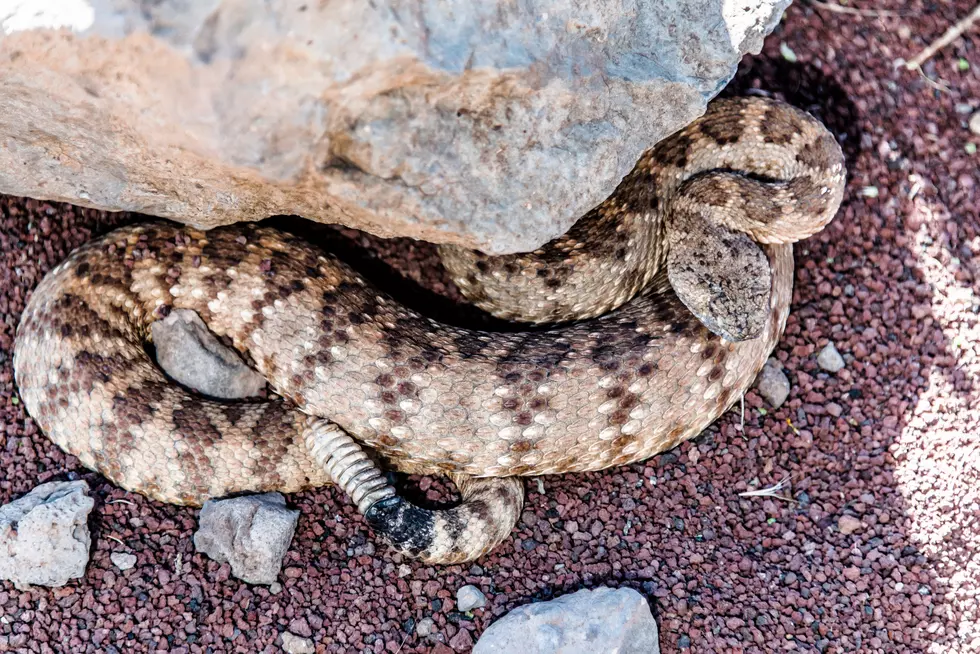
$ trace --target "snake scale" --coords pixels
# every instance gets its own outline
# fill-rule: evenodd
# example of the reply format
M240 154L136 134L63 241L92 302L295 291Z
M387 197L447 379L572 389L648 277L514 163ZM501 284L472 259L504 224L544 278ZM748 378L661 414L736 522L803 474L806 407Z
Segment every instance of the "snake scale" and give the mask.
M530 253L493 257L445 245L439 251L464 296L499 317L530 324L511 331L479 331L441 324L399 304L343 263L289 234L245 223L206 232L162 222L121 228L79 248L40 282L22 317L15 346L15 377L29 414L55 443L118 485L162 501L190 505L239 492L294 491L335 481L350 494L372 527L399 550L431 562L459 562L477 558L508 536L523 507L522 476L596 470L646 459L698 434L745 393L780 337L789 311L793 274L792 243L820 230L834 217L842 198L845 172L842 153L834 137L810 115L778 101L753 97L714 101L704 116L649 150L609 198L578 221L567 234ZM210 398L176 383L161 371L148 347L152 324L175 311L192 312L267 380L274 394L266 399L230 401ZM386 467L412 473L449 475L457 484L463 501L445 511L419 508L400 498L380 471Z

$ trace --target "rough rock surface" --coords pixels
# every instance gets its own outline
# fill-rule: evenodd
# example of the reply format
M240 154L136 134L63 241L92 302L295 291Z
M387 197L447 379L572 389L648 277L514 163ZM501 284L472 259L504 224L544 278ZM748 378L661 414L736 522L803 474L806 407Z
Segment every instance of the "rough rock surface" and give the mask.
M490 626L480 638L473 650L473 654L487 654L521 652L525 654L594 654L607 651L612 654L660 654L658 628L645 598L635 590L626 588L616 589L599 587L595 589L584 589L548 602L530 604L514 610Z
M264 377L247 366L237 353L222 344L194 311L176 310L166 317L151 324L151 332L157 363L173 379L208 396L224 399L238 399L256 396L267 386Z
M233 575L247 583L268 585L275 582L281 568L283 559L292 539L300 511L286 509L285 499L281 493L267 493L222 500L207 501L201 510L199 530L194 534L194 547L220 563L230 562Z
M384 236L400 235L473 246L499 253L530 249L566 231L577 217L606 197L647 147L694 119L732 76L744 52L756 52L791 0L619 0L615 2L548 0L533 3L405 2L206 0L68 3L78 11L44 12L28 1L0 4L0 192L115 210L133 210L205 227L292 213L322 222L347 224ZM68 30L30 29L51 24Z
M787 399L791 391L790 383L779 360L774 357L770 357L756 379L755 386L759 393L773 408L778 409Z
M25 496L0 508L0 579L13 581L16 586L40 585L45 586L63 586L71 579L83 576L88 562L91 540L86 518L94 505L94 500L88 496L88 484L84 481L43 483Z

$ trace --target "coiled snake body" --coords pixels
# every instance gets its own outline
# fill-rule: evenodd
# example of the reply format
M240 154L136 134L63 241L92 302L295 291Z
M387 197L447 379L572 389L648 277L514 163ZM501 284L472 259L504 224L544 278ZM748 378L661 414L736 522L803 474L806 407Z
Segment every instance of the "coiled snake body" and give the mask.
M429 561L450 562L476 558L508 535L523 506L521 476L595 470L648 458L698 434L746 391L780 336L789 310L793 278L792 242L822 229L840 206L844 177L843 156L833 136L809 115L773 100L746 98L714 102L704 117L651 149L607 201L578 221L570 232L532 253L492 257L445 246L441 251L446 265L467 297L500 317L555 325L518 331L484 332L443 325L401 306L342 263L290 235L246 224L204 232L161 222L119 229L75 251L40 283L23 315L15 347L15 376L28 411L51 440L117 484L162 501L189 504L244 491L295 491L336 480L350 493L372 526L398 548ZM153 323L175 310L195 311L211 331L238 350L284 400L219 402L168 380L146 349ZM401 471L449 474L460 487L464 502L452 509L431 512L404 502L385 481L373 460Z

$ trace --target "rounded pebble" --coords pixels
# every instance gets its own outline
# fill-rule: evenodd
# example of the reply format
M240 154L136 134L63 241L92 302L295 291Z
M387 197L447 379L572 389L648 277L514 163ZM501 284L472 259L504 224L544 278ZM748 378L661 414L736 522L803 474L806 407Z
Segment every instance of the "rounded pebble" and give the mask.
M113 552L110 556L110 560L119 570L124 571L131 569L136 565L137 560L137 556L129 553Z
M308 638L297 636L287 631L282 633L282 645L283 651L287 654L313 654L316 652L313 641Z
M791 388L790 383L778 359L770 357L764 366L755 383L758 392L773 408L777 409L781 407L789 396Z
M486 597L479 589L472 585L467 585L458 589L456 594L457 602L457 610L464 612L468 612L485 606L487 601Z
M416 634L420 637L427 637L435 632L435 623L433 619L429 618L424 618L418 622L416 626Z

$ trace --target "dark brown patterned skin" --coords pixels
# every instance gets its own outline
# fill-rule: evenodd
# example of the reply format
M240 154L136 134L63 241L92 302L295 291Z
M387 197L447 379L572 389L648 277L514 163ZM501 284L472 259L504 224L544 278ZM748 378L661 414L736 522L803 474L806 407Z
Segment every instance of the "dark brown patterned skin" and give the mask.
M843 195L843 157L834 137L813 117L789 105L761 98L738 98L713 102L704 116L648 151L609 198L582 218L566 233L533 252L489 258L480 253L451 246L440 246L441 258L468 300L500 318L539 323L599 316L623 304L647 284L666 263L670 234L687 234L696 244L708 229L697 214L709 209L711 222L746 234L759 243L795 243L821 230L833 217Z
M705 118L650 151L613 197L565 236L532 255L487 259L474 256L461 282L475 298L515 299L491 290L501 280L524 281L516 307L502 307L498 314L570 320L569 305L586 316L618 305L597 318L523 332L480 332L441 324L405 308L339 261L286 234L246 224L204 232L159 222L121 229L79 249L41 281L23 315L15 347L15 376L28 411L54 442L123 487L163 501L195 505L207 499L244 491L295 491L330 481L310 455L303 436L314 417L326 418L398 470L466 477L508 477L592 470L643 460L698 434L744 394L781 335L789 309L793 278L792 242L822 228L835 214L843 188L843 161L835 142L811 117L771 101L750 99L717 103ZM195 310L212 331L243 353L284 401L222 402L207 400L168 381L145 350L150 324L176 309ZM715 296L715 268L699 259L697 245L664 266L674 227L702 231L732 260L770 267L728 295ZM764 302L764 312L745 329L757 332L745 340L724 339L706 329L671 289L668 277L679 277L685 303L697 304L704 288L712 287L698 311L730 311L732 298ZM766 246L747 254L731 235L744 231ZM740 323L738 315L718 317L722 331ZM544 301L565 284L574 290L554 297L555 310ZM514 495L497 498L513 514ZM570 299L587 290L592 294L581 304ZM500 509L488 502L487 521Z

